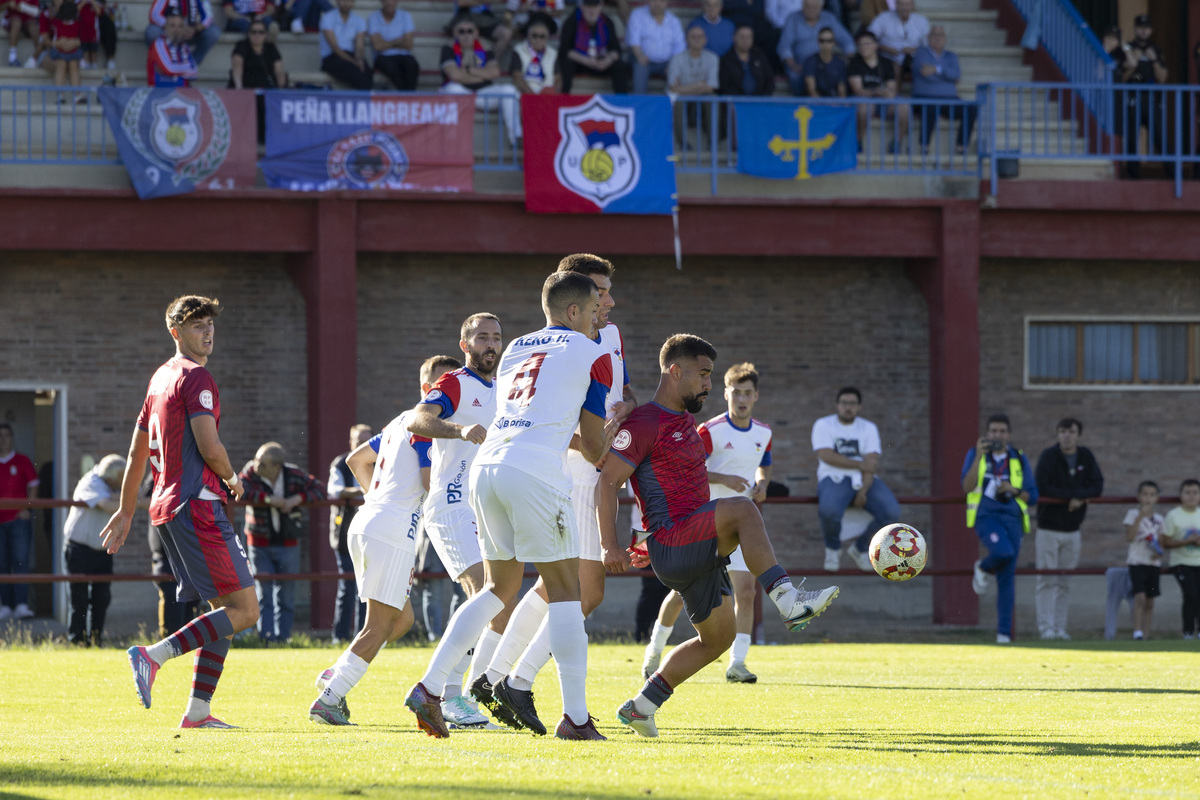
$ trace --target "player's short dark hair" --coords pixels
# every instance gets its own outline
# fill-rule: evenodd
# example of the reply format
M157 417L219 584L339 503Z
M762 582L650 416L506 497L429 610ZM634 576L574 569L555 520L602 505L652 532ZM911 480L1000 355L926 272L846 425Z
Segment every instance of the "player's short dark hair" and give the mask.
M749 362L744 362L731 366L726 372L724 378L724 383L726 387L732 387L737 384L748 380L752 382L756 391L758 387L758 374L754 364Z
M471 315L463 321L460 331L460 341L466 341L470 333L476 326L479 321L487 319L493 320L502 327L499 319L496 315L489 312L480 312Z
M850 394L854 395L858 403L862 403L862 396L860 391L858 388L851 386L846 386L839 389L835 396L835 402L839 400L844 395Z
M610 261L595 255L587 253L578 253L565 256L560 262L556 271L561 272L571 272L590 277L596 275L602 275L610 279L615 271L615 267Z
M0 422L0 430L7 430L11 434L13 434L13 428L9 423L5 422Z
M1003 423L1011 434L1012 428L1009 417L1005 414L1001 413L991 415L987 418L986 425L989 426L993 423Z
M1160 492L1160 487L1155 481L1151 480L1144 480L1138 484L1138 489L1137 487L1138 494L1144 488L1148 487L1153 488L1156 492Z
M1056 431L1060 429L1068 429L1073 426L1077 428L1077 433L1082 434L1083 430L1083 426L1082 422L1075 418L1068 417L1060 420L1056 426Z
M191 319L209 316L215 319L219 316L221 309L219 300L199 295L185 295L177 298L168 305L165 315L166 325L169 330L183 325Z
M706 356L715 362L717 355L717 351L709 342L695 335L681 333L670 336L664 343L659 353L660 368L665 372L670 365L684 359L693 360Z
M453 356L445 355L435 355L425 360L420 367L420 380L422 384L433 384L432 378L434 373L439 370L443 370L448 371L460 368L462 365L460 361Z
M865 38L871 39L873 41L877 42L878 40L876 34L865 27L859 29L854 38L856 42Z
M1195 486L1200 488L1200 479L1193 478L1189 478L1183 480L1180 485L1180 490L1181 494L1186 487L1191 486Z
M556 271L549 276L544 283L542 293L542 309L549 315L564 314L571 305L582 305L590 300L593 293L597 291L595 284L590 277L574 272Z
M827 33L833 34L834 32L832 26L822 26L818 32L818 37L822 34Z

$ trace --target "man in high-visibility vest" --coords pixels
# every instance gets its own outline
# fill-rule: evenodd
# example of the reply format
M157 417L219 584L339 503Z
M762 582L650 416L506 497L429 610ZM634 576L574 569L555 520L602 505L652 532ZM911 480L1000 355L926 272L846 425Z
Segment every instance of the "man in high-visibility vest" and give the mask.
M987 551L987 557L975 562L972 586L979 596L986 591L991 576L995 575L997 586L997 643L1012 642L1015 595L1015 572L1023 535L1030 531L1029 506L1036 504L1038 495L1033 471L1023 452L1009 444L1011 425L1007 415L997 414L988 418L986 433L966 455L962 472L962 486L967 495L967 527L973 528Z

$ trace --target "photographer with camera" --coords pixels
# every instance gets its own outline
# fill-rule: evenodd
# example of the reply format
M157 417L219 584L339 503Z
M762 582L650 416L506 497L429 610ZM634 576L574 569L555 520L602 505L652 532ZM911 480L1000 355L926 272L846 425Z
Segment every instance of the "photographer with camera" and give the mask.
M986 591L990 575L995 575L997 584L997 643L1012 642L1015 595L1015 572L1023 535L1030 531L1029 506L1037 503L1038 494L1033 471L1023 452L1009 444L1011 424L1006 414L995 414L987 419L986 433L966 455L962 472L962 487L967 496L967 528L973 528L987 551L987 556L975 562L972 587L979 596Z

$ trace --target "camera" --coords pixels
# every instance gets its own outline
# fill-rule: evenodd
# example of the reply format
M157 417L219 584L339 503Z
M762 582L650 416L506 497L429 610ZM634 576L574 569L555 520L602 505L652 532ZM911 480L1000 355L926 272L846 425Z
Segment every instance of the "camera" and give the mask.
M985 449L991 452L997 453L1006 451L1006 445L1003 441L987 439L984 442Z
M1012 502L1015 498L1015 494L1011 492L1000 492L995 495L998 502L1005 504Z

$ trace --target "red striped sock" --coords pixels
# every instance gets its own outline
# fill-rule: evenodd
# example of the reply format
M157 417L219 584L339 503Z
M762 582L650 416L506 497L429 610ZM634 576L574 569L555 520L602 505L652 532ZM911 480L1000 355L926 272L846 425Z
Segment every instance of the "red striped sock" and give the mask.
M226 638L233 634L233 627L225 610L221 608L198 617L184 626L166 640L176 657Z
M231 645L231 640L224 638L206 645L197 651L195 659L191 696L209 704L222 673L225 660Z

